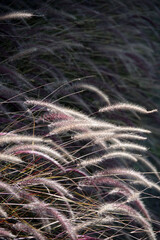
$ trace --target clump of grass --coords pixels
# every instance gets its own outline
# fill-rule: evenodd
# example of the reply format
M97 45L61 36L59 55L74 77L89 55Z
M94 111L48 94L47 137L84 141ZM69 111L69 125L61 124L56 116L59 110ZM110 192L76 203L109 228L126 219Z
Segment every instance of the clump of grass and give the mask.
M142 134L149 132L140 128L125 126L121 126L99 118L92 117L86 114L70 108L41 100L28 100L24 104L30 107L27 112L31 114L34 120L33 130L35 135L27 134L30 127L25 128L26 134L11 132L2 132L0 135L0 144L3 146L1 155L4 163L1 169L2 181L0 186L3 190L1 196L3 200L1 209L3 231L1 231L1 235L6 236L6 234L21 237L27 238L32 235L36 240L52 239L50 238L59 239L59 238L76 240L91 237L99 239L105 239L115 237L117 232L127 238L131 235L139 236L139 229L150 239L155 240L156 236L152 227L152 217L140 196L146 189L141 190L132 184L132 179L135 179L139 185L149 188L154 188L158 193L160 189L157 183L152 181L139 172L126 167L128 161L138 162L139 160L137 152L143 152L147 150L145 146L134 142L141 141L146 139ZM43 112L45 107L46 114L58 114L62 113L70 118L64 119L51 119L45 123L43 120ZM87 85L88 90L95 90L94 86ZM42 135L44 129L48 128L48 134ZM131 104L129 109L134 110L135 106ZM101 90L100 97L106 95ZM126 137L131 141L125 142ZM99 95L97 87L95 92ZM137 135L132 133L136 130ZM124 226L126 223L130 228ZM113 107L110 100L110 107ZM57 140L61 138L61 143ZM117 167L119 163L122 167Z
M127 1L95 1L91 4L87 1L78 2L73 0L47 3L27 0L18 2L14 1L9 5L1 3L0 23L1 27L1 66L0 111L1 131L0 135L1 159L0 178L1 200L0 213L1 217L0 234L5 240L12 239L73 239L82 240L125 239L159 239L159 217L156 212L158 208L159 180L159 162L156 154L158 154L159 116L155 109L159 102L158 83L159 72L157 63L159 59L159 34L158 30L159 8L159 0L140 2L136 0ZM147 133L152 152L148 151L150 158L146 158L148 147L143 144L146 137ZM138 113L151 114L144 117ZM142 126L138 124L141 118ZM152 203L154 199L156 204Z

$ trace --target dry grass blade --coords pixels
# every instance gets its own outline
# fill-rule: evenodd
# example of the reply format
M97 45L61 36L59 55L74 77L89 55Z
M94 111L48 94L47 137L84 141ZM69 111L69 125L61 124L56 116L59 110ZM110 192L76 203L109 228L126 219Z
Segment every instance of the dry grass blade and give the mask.
M103 171L102 171L97 174L93 176L93 179L97 177L106 176L110 175L110 176L114 175L112 176L118 176L122 175L135 178L136 179L142 184L150 188L154 188L158 191L160 191L160 187L159 185L155 183L150 180L149 180L140 173L131 169L119 168L112 168L114 169L110 169Z
M106 107L100 109L99 112L108 112L118 110L133 110L141 113L146 114L157 112L157 109L156 109L149 111L147 110L143 107L137 105L126 103L120 103Z
M111 127L113 128L115 125L105 122L101 122L95 121L92 119L88 120L80 120L64 121L52 124L50 124L50 128L54 127L56 128L52 131L51 131L49 135L62 133L63 132L71 131L76 130L86 130L86 128L90 128L92 129L97 128L97 129L101 128L105 128L107 129Z
M30 150L22 150L18 151L18 154L22 154L23 153L36 155L43 158L44 159L51 162L60 169L64 172L65 172L65 170L63 166L53 158L44 153L38 151Z
M16 185L19 186L27 186L31 185L31 186L39 184L43 184L55 190L59 193L67 196L70 198L73 198L72 194L70 193L69 192L66 188L55 180L54 180L43 178L35 177L37 178L31 177L33 178L29 178L24 180L19 181Z
M147 151L147 148L138 144L125 142L121 142L117 144L112 144L112 145L108 147L108 150L124 149L126 150L127 149L135 150L145 152Z
M86 130L86 127L93 129L103 129L98 133L103 132L102 135L104 134L103 130L109 131L120 132L129 132L148 133L152 133L149 130L140 128L133 127L129 127L117 126L117 125L102 121L89 118L91 119L86 120L62 121L63 122L51 123L50 126L51 128L55 128L54 130L49 133L49 135L56 134L58 134L64 132L75 130ZM96 132L95 133L96 135Z
M73 138L76 140L82 140L89 139L95 137L97 137L104 140L108 140L112 138L119 139L119 138L122 139L131 139L142 140L146 140L146 137L144 137L134 134L116 134L114 131L114 129L111 129L107 130L97 131L90 133L92 132L88 133L84 133L76 134Z
M38 142L36 143L42 142L51 143L52 141L48 139L44 139L40 137L29 136L21 135L3 135L5 136L0 136L0 145L9 143L13 143L28 142Z
M92 85L86 84L79 84L78 87L79 87L90 90L94 92L98 95L106 102L107 102L108 105L110 105L110 101L108 96L101 91L101 90L96 87Z
M73 139L78 140L79 140L93 139L93 137L103 138L107 140L109 140L115 137L115 133L110 131L101 132L101 134L98 132L92 132L88 131L90 132L79 134L77 134L73 136Z
M131 161L137 162L137 161L136 157L132 154L128 152L116 151L114 152L113 152L106 154L101 157L97 158L93 158L85 160L82 161L78 166L84 167L92 165L95 165L108 159L119 158L132 160Z
M64 113L67 115L68 115L68 117L74 116L81 119L88 120L89 120L89 117L86 115L82 113L81 113L78 111L68 108L60 106L58 106L54 104L42 101L34 100L28 100L24 103L27 105L36 105L44 107L49 109L53 111L54 112L56 111Z
M13 163L22 163L23 161L18 157L6 154L1 153L0 156L0 160Z
M6 14L2 16L0 16L0 20L6 20L13 19L26 18L30 18L34 16L34 14L27 12L26 12L22 11L24 12L20 11L18 12L14 12Z
M48 155L59 160L63 163L67 163L68 162L59 152L55 150L50 147L40 144L21 144L20 146L16 146L18 145L9 148L5 150L5 153L17 153L22 150L37 150L41 152L43 152Z

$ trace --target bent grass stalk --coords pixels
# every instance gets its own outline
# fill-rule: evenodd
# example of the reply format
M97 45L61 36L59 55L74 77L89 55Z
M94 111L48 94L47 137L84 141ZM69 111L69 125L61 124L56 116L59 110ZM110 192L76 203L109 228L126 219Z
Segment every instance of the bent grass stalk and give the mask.
M103 112L107 111L106 112L118 110L133 110L144 114L148 114L152 113L157 112L157 109L151 110L149 111L142 107L137 105L126 103L120 103L106 107L100 109L99 112Z
M17 155L19 151L24 150L31 150L29 151L38 150L40 152L42 152L50 156L51 157L55 158L59 160L63 163L67 163L67 160L57 151L48 146L47 146L40 144L21 144L20 146L16 146L18 145L9 148L5 150L5 154L8 153L6 154L11 154L16 153Z

